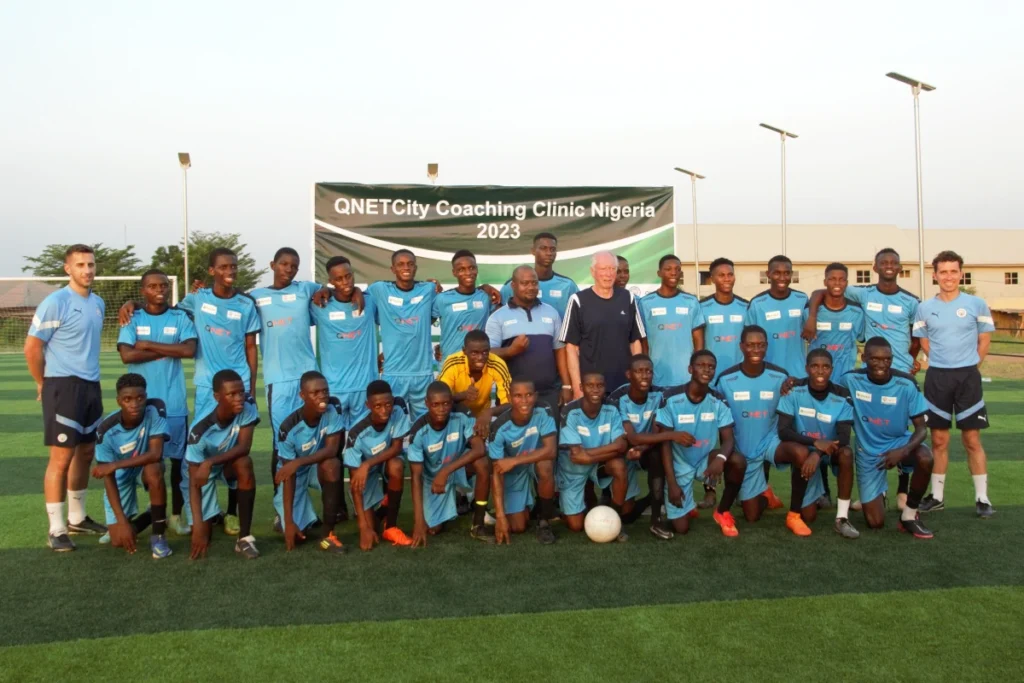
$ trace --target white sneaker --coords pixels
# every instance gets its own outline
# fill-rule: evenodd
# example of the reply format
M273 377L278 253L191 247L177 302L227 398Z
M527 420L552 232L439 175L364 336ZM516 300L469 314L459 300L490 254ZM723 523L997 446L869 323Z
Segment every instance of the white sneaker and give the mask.
M496 526L496 519L492 516L491 516L489 512L485 512L484 522L486 526Z
M861 501L858 499L854 501L853 501L851 505L851 510L857 511L861 511L862 509L862 505Z
M191 534L191 526L186 522L186 518L182 515L171 515L168 521L168 529L179 536L186 536Z

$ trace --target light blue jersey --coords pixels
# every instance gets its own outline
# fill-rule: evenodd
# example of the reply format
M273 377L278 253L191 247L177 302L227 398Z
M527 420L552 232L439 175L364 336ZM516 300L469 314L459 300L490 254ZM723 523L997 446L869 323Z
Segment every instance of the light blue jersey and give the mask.
M735 424L736 448L750 461L760 461L773 454L778 443L777 426L777 407L781 397L780 390L787 377L786 370L766 362L763 372L755 377L747 376L739 365L721 373L716 383L716 390L721 394L731 410Z
M263 361L263 372L264 384L268 385L300 379L304 372L317 368L310 333L311 318L310 309L312 296L322 288L314 282L293 281L285 288L262 287L253 289L249 294L255 301L261 325L259 343Z
M930 367L950 369L977 366L980 362L978 351L978 339L980 334L993 332L995 328L991 312L983 299L961 292L955 299L946 303L937 296L922 303L917 310L912 332L915 337L928 339L930 345L928 359Z
M332 398L326 411L322 414L314 425L308 424L302 414L302 409L297 410L284 419L276 436L276 450L279 458L283 461L294 460L312 455L323 448L328 437L339 434L344 430L343 418L337 408L336 400ZM295 490L293 498L292 520L301 531L313 524L317 519L308 491L310 487L318 488L317 464L309 464L298 469L295 474ZM284 521L284 486L277 486L273 501L277 515Z
M640 299L637 306L645 325L650 355L654 366L654 378L661 386L675 386L689 381L690 375L688 369L690 357L694 350L693 331L704 327L706 323L703 309L698 299L692 295L681 291L667 298L654 291Z
M378 455L392 445L395 440L403 441L407 436L411 427L408 410L404 401L396 395L391 416L387 424L380 429L374 426L369 415L361 420L348 431L343 456L343 462L346 467L357 468L365 461ZM381 463L373 467L368 474L363 494L363 510L374 509L384 497L383 484L385 464Z
M650 387L646 401L642 404L634 403L629 394L630 385L626 383L610 393L607 400L618 409L623 424L630 423L635 433L649 433L653 431L656 414L663 401L663 389L655 385ZM639 473L642 468L639 460L626 460L628 484L626 499L634 499L640 495ZM661 457L656 452L655 457Z
M806 317L807 295L802 292L790 289L786 297L778 300L767 290L751 299L745 319L746 325L758 325L765 329L768 335L768 347L765 361L785 370L791 376L799 378L805 377L806 350L801 334Z
M441 357L442 363L449 356L462 350L466 333L475 330L485 330L491 309L490 297L486 292L478 289L470 294L462 294L456 289L449 289L436 296L433 305L431 317L439 322L441 335L440 339Z
M432 375L433 357L431 337L432 313L436 292L434 284L427 282L416 282L411 291L403 291L393 282L379 281L369 285L368 292L376 302L376 319L379 326L384 356L384 375L389 376L418 375Z
M184 500L184 507L190 525L194 522L190 503L189 472L189 464L201 464L208 459L227 452L237 445L241 429L258 425L260 421L258 411L254 402L247 400L243 406L242 412L235 416L224 426L217 421L215 410L195 422L189 433L185 459L182 469L182 489ZM217 500L216 481L223 476L223 465L218 465L211 468L210 476L207 482L201 489L201 509L204 522L220 515L220 508Z
M488 457L492 460L499 460L506 457L511 458L540 448L545 437L558 434L554 419L549 408L539 406L534 408L529 420L524 425L517 425L512 419L511 405L498 411L492 423L487 448ZM504 510L507 515L521 512L533 505L534 499L531 483L537 479L533 465L520 465L504 474Z
M745 323L745 317L749 305L747 300L737 296L728 304L719 303L713 295L701 299L701 305L706 323L705 334L705 347L714 353L717 361L716 378L720 373L742 361L742 354L739 348L740 336Z
M145 408L143 418L139 424L130 429L123 426L120 409L105 417L98 429L95 451L96 461L100 463L113 463L142 456L148 452L151 438L159 438L165 441L169 438L162 401L158 399L148 399ZM122 510L129 520L138 514L138 508L136 490L139 476L143 469L139 467L117 469L114 474ZM107 525L115 524L117 520L105 489L104 491L104 503Z
M910 373L914 362L910 356L911 330L920 301L916 296L901 288L891 295L879 291L877 283L872 285L847 287L845 297L860 305L865 315L863 338L868 339L875 336L881 336L890 343L893 353L892 369Z
M567 515L583 514L585 508L584 493L588 481L593 481L601 486L608 485L597 477L598 464L581 465L571 462L570 447L579 446L585 449L593 449L608 445L625 434L622 419L617 408L609 403L602 404L596 416L592 419L583 411L583 399L578 399L563 406L556 470L556 479L559 487L562 512Z
M699 479L708 466L708 456L719 442L719 430L734 425L733 416L726 402L712 391L708 392L700 402L694 403L686 393L687 384L666 393L663 403L657 414L656 421L665 431L687 432L695 438L694 443L689 447L670 441L673 471L677 483L683 491L682 507L673 505L669 496L665 494L666 516L670 519L679 519L697 507L693 495L693 482Z
M152 315L142 308L135 311L130 323L120 329L117 344L131 346L141 341L172 345L196 339L197 333L190 316L182 310L167 308L162 314ZM166 416L173 418L188 416L184 372L181 358L162 357L151 362L127 364L127 371L139 374L146 379L148 397L162 400L166 408Z
M843 309L832 310L823 305L819 306L816 319L816 336L808 345L808 349L823 348L831 353L833 360L832 379L838 383L844 374L854 369L857 358L857 341L863 341L865 318L863 311L859 305L847 299Z
M46 296L36 309L28 334L44 341L44 377L77 377L85 381L98 382L100 378L99 357L101 334L105 312L105 302L91 291L86 298L74 292L68 285Z
M564 319L566 310L571 296L579 291L577 284L572 279L554 272L548 280L539 280L538 299L554 308L560 317ZM501 299L503 304L507 304L512 299L513 293L510 279L501 287Z
M432 528L457 517L456 487L469 488L469 480L463 467L447 478L445 492L439 495L433 493L431 489L434 479L443 467L460 458L470 449L470 441L474 436L475 419L469 414L453 410L446 425L440 430L435 430L426 416L420 417L410 430L407 454L408 462L423 464L422 482L424 515L427 526Z
M198 387L211 388L214 374L221 370L230 369L238 373L246 390L250 390L252 378L246 357L246 335L260 332L260 320L254 300L247 294L239 292L228 298L221 298L215 295L212 289L204 288L188 295L177 306L192 315L198 339L193 383ZM196 418L202 416L197 405Z

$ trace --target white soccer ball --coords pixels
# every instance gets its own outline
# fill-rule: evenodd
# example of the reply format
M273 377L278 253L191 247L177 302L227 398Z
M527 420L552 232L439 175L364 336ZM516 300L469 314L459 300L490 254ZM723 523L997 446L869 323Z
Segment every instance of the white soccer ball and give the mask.
M586 516L584 522L584 530L588 537L596 543L606 543L616 540L621 530L621 519L615 510L607 506L595 506Z

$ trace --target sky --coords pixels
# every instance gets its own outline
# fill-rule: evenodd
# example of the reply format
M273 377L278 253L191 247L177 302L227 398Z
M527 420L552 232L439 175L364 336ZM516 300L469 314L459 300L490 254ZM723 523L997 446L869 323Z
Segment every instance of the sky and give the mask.
M925 226L932 228L1024 228L1023 42L1024 2L709 3L703 2L272 2L0 2L0 275L20 276L23 258L54 242L100 242L117 247L132 243L145 263L158 245L181 242L182 179L176 153L189 151L189 223L192 230L241 232L257 262L268 262L277 246L294 245L305 256L311 244L311 196L313 182L426 183L425 163L438 162L442 184L678 186L680 222L690 222L689 181L671 170L678 165L708 176L697 188L700 223L777 223L780 216L780 138L757 126L763 121L799 134L786 145L789 223L880 223L916 227L913 106L910 88L884 77L895 70L938 86L921 97Z

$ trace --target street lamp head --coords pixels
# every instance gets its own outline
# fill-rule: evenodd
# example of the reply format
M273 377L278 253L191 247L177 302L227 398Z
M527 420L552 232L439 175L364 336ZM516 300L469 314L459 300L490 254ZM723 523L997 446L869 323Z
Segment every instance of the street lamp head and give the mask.
M799 136L783 129L772 126L765 123L759 123L760 126L769 130L787 137L794 138L794 139Z
M433 182L437 178L439 169L437 163L427 163L427 174L429 179Z
M701 175L697 173L683 169L679 167L675 167L674 170L681 173L691 176L691 178L701 179L705 179L706 176Z
M896 72L888 72L886 76L903 83L927 92L935 90L934 86L925 83Z
M180 166L184 169L188 169L191 165L190 158L190 153L178 153L178 158Z

